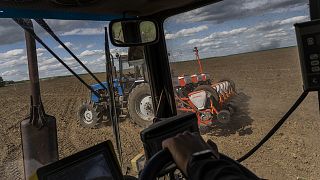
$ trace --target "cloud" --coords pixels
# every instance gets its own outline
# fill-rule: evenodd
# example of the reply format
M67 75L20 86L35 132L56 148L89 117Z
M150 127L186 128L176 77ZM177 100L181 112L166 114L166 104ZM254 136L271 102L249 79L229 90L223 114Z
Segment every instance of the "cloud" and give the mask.
M210 21L214 23L222 23L231 20L241 19L245 17L255 16L261 14L273 12L286 11L291 11L299 9L302 7L307 6L308 1L302 0L258 0L260 1L254 0L236 0L238 1L230 0L225 0L220 2L200 8L175 16L175 21L179 23L186 22Z
M91 60L84 61L84 63L88 66L101 65L103 63L104 64L106 62L105 55L103 55L98 58Z
M169 50L171 57L188 59L193 58L192 46L198 46L202 56L216 56L255 50L261 50L289 45L295 43L294 34L293 23L307 20L309 16L299 16L282 19L270 22L262 22L246 27L238 27L245 18L254 16L263 17L262 19L268 19L269 17L282 18L283 16L277 17L277 13L281 13L297 11L302 12L307 12L307 0L239 0L235 1L229 0L225 0L221 2L172 17L174 22L182 23L189 22L207 21L206 24L217 24L239 19L238 23L234 23L232 29L228 29L224 31L213 32L217 30L206 25L196 26L192 23L186 25L192 28L179 29L169 32L165 32L167 39L172 39L184 37L190 38L182 38L183 42L179 40L181 44L173 43L173 49ZM46 20L56 34L65 36L100 35L104 33L103 27L106 23L90 21ZM7 77L18 78L18 75L29 71L21 69L27 67L26 52L21 49L16 49L0 53L0 74L5 74ZM19 42L24 41L24 33L22 29L10 19L1 19L0 28L0 45L6 45ZM93 46L94 42L91 41L81 45L87 49L78 56L83 58L83 62L95 71L105 67L100 65L105 61L104 50L100 50L100 44ZM37 48L39 67L41 70L41 77L47 76L62 75L68 73L62 65L54 58L46 57L47 53L43 48ZM72 58L64 58L65 62L78 72L84 72ZM41 38L48 36L43 29L34 23L35 30ZM109 50L114 56L117 52L124 55L128 53L126 49L113 48ZM23 42L16 45L21 47L26 43ZM81 37L64 37L73 40L69 38L83 38ZM177 28L182 26L174 24ZM268 13L268 17L263 15ZM21 79L26 77L20 76ZM72 46L72 43L67 46Z
M215 46L213 47L218 48L221 47L219 45L223 42L219 41L215 41L217 42L210 42L202 43L201 42L200 47Z
M15 60L10 60L1 64L0 63L1 69L2 69L15 67L21 65L25 65L27 64L27 60L22 58L17 59L19 60L13 59Z
M63 69L63 65L59 63L56 64L46 65L44 65L39 67L39 71L52 71L59 70Z
M1 19L0 28L0 45L13 43L16 42L20 41L24 39L24 31L16 24L15 24L13 20L9 19Z
M42 53L47 52L47 50L43 48L38 48L36 49L37 53Z
M65 42L65 44L64 42L65 46L69 48L69 49L73 48L73 44L70 42ZM63 47L64 46L60 45L56 48L63 49Z
M74 35L81 34L85 35L83 34L91 35L96 34L97 31L99 34L105 33L101 27L102 27L107 23L103 22L86 21L78 20L57 20L49 19L51 20L46 20L47 23L52 29L56 34L63 34L67 32L67 35L76 34ZM22 41L24 41L25 38L23 29L12 20L13 19L1 19L0 22L0 45L16 43ZM34 22L34 29L38 36L42 36L45 35L45 31ZM96 29L96 31L93 30Z
M12 69L10 70L5 71L2 73L0 73L1 76L6 80L24 80L28 79L28 75L27 71L16 69Z
M7 59L17 57L23 55L24 55L24 50L22 49L12 49L14 50L10 50L6 52L2 53L0 53L0 62Z
M61 33L62 36L77 35L99 35L104 34L104 32L103 28L76 28L78 29L74 29L70 31Z
M167 33L165 36L166 39L173 39L181 37L191 36L195 34L196 33L206 30L208 30L208 26L204 25L201 25L201 26L189 28L187 29L182 29L177 32L173 34Z
M289 34L285 31L278 31L280 32L270 33L263 36L266 38L273 38L283 36L285 36Z
M309 17L307 16L297 16L295 17L290 18L283 20L279 21L279 25L293 24L299 22L305 21L309 19Z
M22 49L15 49L2 53L0 53L0 69L10 68L14 66L24 65L27 64L27 57L24 50Z
M262 36L266 38L271 38L283 36L286 36L291 29L287 29L285 30L280 27L285 27L290 26L295 23L307 20L309 16L297 16L281 20L277 20L270 22L263 22L251 27L242 27L234 29L229 30L227 31L215 32L203 38L191 39L187 42L187 44L191 44L199 46L204 46L217 45L221 44L220 39L227 38L230 40L231 37L241 36L245 34L247 38L260 37ZM218 41L215 44L214 41Z
M57 58L51 57L53 58L42 58L38 60L39 62L38 63L40 67L43 66L48 65L59 62L55 59Z
M88 49L91 48L95 46L95 44L89 44L85 47Z
M274 40L267 42L263 43L257 46L256 49L253 50L257 51L272 49L279 48L280 46L281 40L277 39L278 40Z
M197 35L197 38L190 39L184 42L182 42L180 46L168 44L168 48L171 56L169 58L174 61L186 60L191 58L193 55L190 50L195 46L199 47L202 57L223 56L231 54L235 54L247 52L264 50L283 47L296 45L294 29L292 29L293 24L299 22L303 21L308 20L309 16L305 16L301 15L303 16L298 16L280 19L272 21L268 21L268 19L264 19L264 21L253 22L251 25L244 27L239 27L222 31L211 32L210 34L205 34ZM184 53L178 53L178 51L182 52Z
M9 76L16 75L18 71L19 70L14 69L13 70L9 70L2 73L0 74L3 76Z
M105 53L104 50L86 50L82 52L81 52L79 56L81 57L92 56L103 55Z
M221 38L230 36L234 36L244 32L248 30L248 28L246 27L240 27L242 28L233 29L228 31L216 32L213 33L208 36L203 38L193 39L190 40L186 43L189 44L204 43L212 41L216 39L217 38ZM209 43L208 45L210 45Z

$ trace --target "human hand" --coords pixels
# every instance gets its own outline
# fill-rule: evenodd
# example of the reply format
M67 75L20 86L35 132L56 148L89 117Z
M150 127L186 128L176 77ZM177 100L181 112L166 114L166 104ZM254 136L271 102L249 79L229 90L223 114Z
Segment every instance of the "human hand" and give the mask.
M184 133L176 135L175 137L169 138L163 141L162 143L162 147L164 148L168 148L178 168L185 174L187 174L187 165L193 153L198 152L209 149L213 150L215 157L219 157L218 149L216 145L213 141L210 140L206 143L203 139L199 133L192 133L185 131Z

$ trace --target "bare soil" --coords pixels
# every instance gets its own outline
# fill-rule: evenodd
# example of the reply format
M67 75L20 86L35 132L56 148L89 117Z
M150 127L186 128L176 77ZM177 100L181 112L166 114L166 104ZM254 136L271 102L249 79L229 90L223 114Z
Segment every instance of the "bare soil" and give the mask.
M238 92L238 110L234 115L231 123L227 126L212 126L203 137L207 139L212 139L218 144L219 150L233 158L239 158L252 148L273 126L285 113L292 105L302 92L302 84L297 51L296 47L257 52L203 60L203 68L215 80L226 78L232 79L236 84ZM304 102L292 115L280 130L257 152L243 163L261 177L269 179L319 179L320 173L320 140L319 136L320 122L316 93L310 93ZM80 126L77 119L78 108L88 97L88 91L75 77L64 77L41 81L42 100L47 113L56 117L58 129L59 157L62 158L81 150L108 139L113 139L112 128L107 126L96 129L85 129ZM29 96L30 92L28 83L24 83L2 88L0 88L0 102L2 106L0 110L0 179L23 179L23 169L19 123L29 114ZM137 154L142 151L142 147L139 136L141 128L127 120L120 122L121 136L123 149L124 167L130 166L129 162ZM193 61L188 62L172 63L171 66L175 74L192 74L196 72L197 63ZM94 82L86 75L82 75L90 83ZM98 74L101 80L105 79L104 74Z

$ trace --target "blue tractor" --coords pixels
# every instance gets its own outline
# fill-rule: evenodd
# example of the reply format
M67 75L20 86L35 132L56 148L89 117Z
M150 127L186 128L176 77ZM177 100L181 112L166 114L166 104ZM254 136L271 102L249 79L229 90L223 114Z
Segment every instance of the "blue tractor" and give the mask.
M146 80L145 66L144 59L137 59L137 57L132 55L134 50L133 48L129 48L128 57L124 56L116 55L116 56L119 61L119 69L117 72L115 68L115 75L113 83L114 87L116 105L117 113L118 117L123 119L129 117L131 121L140 126L145 127L149 126L152 122L154 116L153 111L152 100L150 91L150 87ZM99 84L93 84L89 86L91 86L93 90L100 94L101 98L100 100L94 93L90 92L89 98L90 99L83 103L78 112L80 123L83 127L91 128L95 128L99 126L103 123L108 123L109 119L110 120L108 108L109 108L108 98L108 94L104 88ZM133 65L134 73L123 74L123 63L128 63L129 67ZM101 83L107 87L108 87L107 81ZM119 76L117 77L117 73Z

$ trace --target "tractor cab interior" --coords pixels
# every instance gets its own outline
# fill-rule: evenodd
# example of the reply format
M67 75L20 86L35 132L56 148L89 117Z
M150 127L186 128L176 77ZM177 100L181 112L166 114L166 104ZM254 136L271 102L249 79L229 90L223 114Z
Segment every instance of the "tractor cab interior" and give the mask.
M185 131L200 133L202 126L210 126L214 123L228 124L236 108L230 100L239 94L236 90L236 83L232 80L222 78L214 83L209 79L209 75L204 72L199 55L201 46L192 48L192 53L196 55L197 68L199 73L189 76L185 75L173 76L170 65L170 56L167 47L166 39L178 37L188 37L203 30L199 28L182 29L179 33L167 35L164 25L166 20L172 16L220 2L216 0L181 0L177 1L159 0L155 1L131 0L108 1L96 0L84 0L80 1L62 0L32 1L0 1L0 18L11 18L25 32L31 88L31 110L30 115L20 123L24 173L25 179L41 179L45 180L66 179L136 179L124 172L121 166L123 162L123 155L119 123L128 116L123 114L128 111L135 124L142 128L139 135L144 151L143 164L136 176L141 180L154 179L165 176L171 179L184 179L186 175L178 171L171 154L167 149L162 149L162 141ZM113 137L108 140L59 160L57 129L56 118L45 113L40 94L39 76L36 51L36 42L40 44L90 91L90 104L84 104L80 112L80 118L84 127L97 128L97 125L107 119L111 122ZM221 158L231 161L250 177L257 177L241 164L271 138L303 101L310 92L317 92L320 102L320 76L319 72L320 42L320 2L316 0L310 0L310 21L297 23L291 30L295 28L301 67L303 83L303 92L293 105L280 119L262 139L245 153L241 158L236 160L220 153ZM109 28L105 27L104 36L106 67L106 82L101 82L59 38L44 19L109 21ZM126 91L123 84L122 68L120 67L118 78L114 66L114 60L109 47L109 41L116 47L129 47L128 63L141 65L145 63L147 75L140 75ZM34 30L33 23L37 23L43 30L57 41L86 71L97 83L93 85L89 85L50 48ZM208 38L214 39L219 36L236 35L246 31L250 33L250 28L244 29L239 28L235 31L216 31L203 40L199 37L185 42L185 46L196 41L202 43L203 49ZM135 92L134 87L150 88L150 92L139 93ZM121 57L117 56L117 60L121 64ZM221 43L216 43L214 47L218 48ZM282 25L288 22L276 22ZM208 26L199 26L206 30ZM141 93L145 96L137 98ZM130 101L138 101L131 105ZM143 48L143 53L137 52ZM134 111L141 110L134 115ZM128 109L123 106L127 103ZM145 62L141 63L142 58Z

